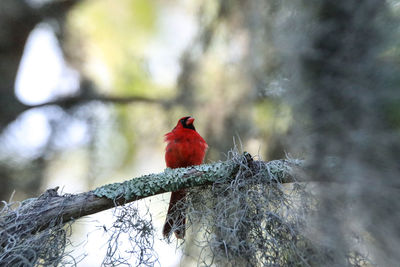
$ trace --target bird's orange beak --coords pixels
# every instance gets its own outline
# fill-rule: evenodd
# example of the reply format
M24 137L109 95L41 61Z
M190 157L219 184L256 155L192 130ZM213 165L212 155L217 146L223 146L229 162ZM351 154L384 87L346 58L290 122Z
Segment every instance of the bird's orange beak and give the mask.
M192 125L195 119L193 117L189 117L186 122L188 122L185 124L189 125Z

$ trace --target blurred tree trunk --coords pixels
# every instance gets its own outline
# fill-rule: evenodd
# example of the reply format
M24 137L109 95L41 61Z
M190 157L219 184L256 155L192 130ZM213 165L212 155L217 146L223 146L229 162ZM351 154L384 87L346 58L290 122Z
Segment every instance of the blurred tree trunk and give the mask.
M27 107L18 101L14 92L14 86L17 73L24 50L25 44L31 32L38 23L52 18L62 20L67 12L79 1L75 0L54 1L36 8L29 5L26 1L2 0L0 3L0 73L1 80L0 89L0 134L9 123L16 119L19 114L24 111Z
M4 129L29 107L20 102L16 97L14 88L17 74L20 63L24 50L25 44L31 32L37 24L50 18L54 18L59 20L63 20L65 14L78 1L74 0L57 1L51 2L38 7L30 6L26 1L18 0L0 0L0 77L1 81L0 86L0 135L3 133ZM15 186L13 184L13 173L17 172L6 166L2 166L0 170L1 183L0 196L0 200L8 200ZM36 175L39 181L34 183L35 187L38 189L40 185L40 175ZM43 161L39 159L41 163L38 167L43 167ZM41 173L39 171L35 174Z
M17 100L14 91L14 85L18 69L26 41L30 33L38 22L40 21L40 17L35 14L25 1L3 0L0 3L0 75L1 79L0 90L0 132L24 110L24 105Z
M292 100L296 106L294 122L309 122L302 135L308 143L311 154L311 167L309 173L311 179L323 181L347 182L347 190L341 191L328 188L322 189L319 195L321 205L318 215L318 238L331 245L335 254L335 262L329 266L345 266L346 250L350 246L349 239L353 230L348 224L360 223L357 230L373 239L370 249L372 258L378 266L396 266L400 260L397 250L400 245L400 228L398 222L400 217L397 186L400 175L398 161L400 154L398 133L388 119L390 106L400 99L398 87L395 78L398 74L398 69L382 59L381 55L392 35L385 1L377 0L358 1L354 0L303 1L302 9L307 18L296 23L309 26L304 32L305 40L298 40L302 49L298 55L298 62L290 67L292 71L294 65L298 74L293 83ZM333 168L328 164L333 158L339 168Z

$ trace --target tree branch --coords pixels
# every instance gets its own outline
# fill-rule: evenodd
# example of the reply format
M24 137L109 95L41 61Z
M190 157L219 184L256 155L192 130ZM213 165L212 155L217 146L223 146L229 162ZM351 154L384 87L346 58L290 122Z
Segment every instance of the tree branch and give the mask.
M277 182L282 183L289 183L295 180L292 171L293 167L301 165L301 161L279 160L269 162L253 161L251 155L245 152L245 154L226 161L184 168L172 169L167 168L163 173L146 175L120 183L109 184L88 192L77 194L60 196L57 192L58 188L50 189L39 197L22 202L22 206L18 208L18 212L10 212L0 217L0 229L9 227L0 236L0 246L6 242L8 236L21 229L29 228L33 232L42 231L56 222L64 223L117 206L155 195L176 190L219 183L227 183L233 179L239 171L248 170L249 175L261 174L265 179L265 183ZM25 227L20 225L8 226L11 221L22 221L32 225Z
M108 96L97 94L93 95L82 95L66 97L61 98L51 101L35 105L26 105L26 109L43 107L45 106L56 105L60 106L69 107L82 104L93 101L98 101L107 103L124 104L128 104L134 102L153 103L158 104L167 105L167 101L139 96Z

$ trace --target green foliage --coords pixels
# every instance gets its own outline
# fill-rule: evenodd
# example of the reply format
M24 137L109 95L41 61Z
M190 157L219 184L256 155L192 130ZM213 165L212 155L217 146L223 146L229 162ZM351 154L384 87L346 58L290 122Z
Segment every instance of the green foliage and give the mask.
M145 56L148 51L149 44L156 31L157 6L154 2L137 0L133 1L127 0L117 1L104 0L102 1L89 1L85 2L71 14L70 19L71 27L75 29L80 35L85 36L82 38L83 45L86 49L89 75L94 75L95 80L100 81L104 78L97 75L105 75L109 77L111 83L101 87L101 89L119 93L143 95L153 94L157 91L157 87L152 84L148 75L145 60ZM102 65L104 69L102 73L98 70Z

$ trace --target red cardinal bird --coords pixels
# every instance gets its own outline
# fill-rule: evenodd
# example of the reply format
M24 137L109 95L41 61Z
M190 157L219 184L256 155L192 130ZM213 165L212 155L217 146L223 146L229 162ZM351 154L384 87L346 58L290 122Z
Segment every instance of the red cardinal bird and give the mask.
M165 135L165 141L167 142L165 158L167 167L172 168L186 167L194 165L199 165L202 163L208 146L204 139L197 133L193 124L194 118L188 116L180 119L174 129ZM185 227L186 219L183 205L186 195L186 190L179 190L171 194L170 202L166 219L163 229L163 236L168 238L173 230L177 238L184 238L185 234Z

